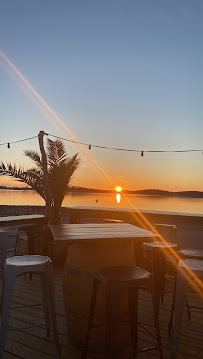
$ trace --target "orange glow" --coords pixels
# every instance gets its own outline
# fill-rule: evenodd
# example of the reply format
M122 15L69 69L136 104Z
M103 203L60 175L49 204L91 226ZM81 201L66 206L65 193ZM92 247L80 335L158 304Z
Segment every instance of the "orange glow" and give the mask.
M122 190L123 189L119 186L117 186L116 189L117 192L121 192Z

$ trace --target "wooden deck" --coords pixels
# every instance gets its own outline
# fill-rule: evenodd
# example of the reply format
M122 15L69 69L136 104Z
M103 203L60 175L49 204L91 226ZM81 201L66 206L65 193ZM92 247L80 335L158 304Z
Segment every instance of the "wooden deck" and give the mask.
M52 334L50 338L46 338L45 330L42 326L28 329L12 330L8 332L8 336L4 358L9 359L19 358L28 359L50 359L55 358L55 347ZM192 318L188 320L185 312L183 323L183 327L185 331L181 336L179 350L179 358L192 359L202 358L203 346L202 334L203 332L203 313L192 313ZM80 352L71 347L68 340L64 308L63 293L63 268L55 268L55 288L58 328L60 344L62 351L61 359L76 359L80 358ZM23 276L17 279L13 303L13 306L21 306L33 304L37 304L41 302L41 294L39 278L35 275L32 281L25 282ZM37 324L39 321L43 322L43 311L41 306L36 308L30 307L23 307L16 309L12 309L9 324L10 327L22 327L33 323ZM160 317L160 324L164 357L166 359L170 359L170 353L171 343L168 337L167 331L172 295L167 293L163 304L161 304ZM140 296L139 316L139 320L147 327L150 332L154 332L151 299L149 293L143 291ZM140 345L144 344L146 347L154 341L148 334L144 334L143 330L140 330ZM194 305L202 305L202 299L192 293L188 295L190 303ZM143 354L138 354L137 358L159 358L158 352L154 351ZM127 358L126 354L123 358Z

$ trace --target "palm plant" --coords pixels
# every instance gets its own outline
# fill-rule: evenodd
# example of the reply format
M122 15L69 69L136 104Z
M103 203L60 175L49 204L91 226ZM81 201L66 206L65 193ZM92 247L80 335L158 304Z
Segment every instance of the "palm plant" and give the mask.
M61 140L51 141L53 140L47 139L47 148L46 152L47 160L48 182L51 195L52 223L60 223L60 211L63 200L68 191L71 178L73 174L78 167L80 162L76 153L72 158L68 157L64 144ZM36 166L27 170L20 166L18 169L16 165L11 165L11 163L5 164L1 161L0 168L0 175L4 175L11 176L26 184L32 188L46 201L46 194L44 180L44 173L42 164L42 160L38 152L31 150L27 150L23 153L34 162Z

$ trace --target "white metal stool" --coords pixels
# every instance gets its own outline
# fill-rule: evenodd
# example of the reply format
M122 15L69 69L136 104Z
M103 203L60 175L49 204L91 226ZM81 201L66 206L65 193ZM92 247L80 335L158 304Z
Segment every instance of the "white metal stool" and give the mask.
M203 260L187 259L179 261L179 264L177 272L176 282L175 305L174 313L173 318L173 331L172 344L171 359L176 359L177 355L178 348L179 338L181 327L181 322L183 313L185 293L186 293L187 281L191 280L197 283L199 279L203 280ZM199 287L203 293L203 286L200 280Z
M3 266L7 258L13 256L15 252L15 247L17 232L16 230L13 230L5 228L0 228L0 280L4 279L3 278Z
M53 268L51 260L47 256L33 255L26 255L22 256L15 256L11 258L6 259L4 266L3 287L2 291L1 312L0 340L0 359L4 358L3 357L6 342L10 312L14 288L15 283L17 276L21 275L28 272L36 273L40 274L41 282L42 293L44 312L44 316L46 328L46 333L48 337L50 334L50 323L52 323L54 339L57 349L57 356L60 356L60 349L58 339L56 316L55 303L54 289ZM51 316L51 322L50 321L50 314Z

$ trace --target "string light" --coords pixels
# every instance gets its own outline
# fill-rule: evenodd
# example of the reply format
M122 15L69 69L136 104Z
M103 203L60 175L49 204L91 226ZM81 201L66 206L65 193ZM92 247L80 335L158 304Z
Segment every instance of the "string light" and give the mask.
M73 140L65 138L64 138L50 134L43 131L45 135L53 137L65 141L82 145L87 146L91 151L92 147L96 148L112 150L119 151L129 152L133 152L140 153L142 157L144 156L144 152L151 153L178 153L197 152L202 152L203 155L203 149L198 149L178 150L146 150L142 151L135 149L120 148L97 145L94 145ZM5 143L0 143L0 146L5 145L7 145L7 148L10 148L10 145L16 143L18 143L30 140L39 137L37 136L39 135L27 138L21 140L13 141Z
M149 150L141 151L136 149L118 148L105 146L95 145L90 145L86 143L78 141L72 140L65 138L64 138L50 134L46 134L49 136L60 139L65 141L82 145L86 146L90 146L89 147L90 150L92 147L96 148L113 150L120 151L132 152L136 152L141 154L141 156L144 156L144 152L153 153L178 153L195 152L203 152L203 150L201 149L197 149L179 150Z
M10 148L10 144L12 144L26 141L39 137L37 136L32 136L34 137L27 138L20 140L14 141L7 143L0 143L0 147L2 145L7 145L8 148Z

